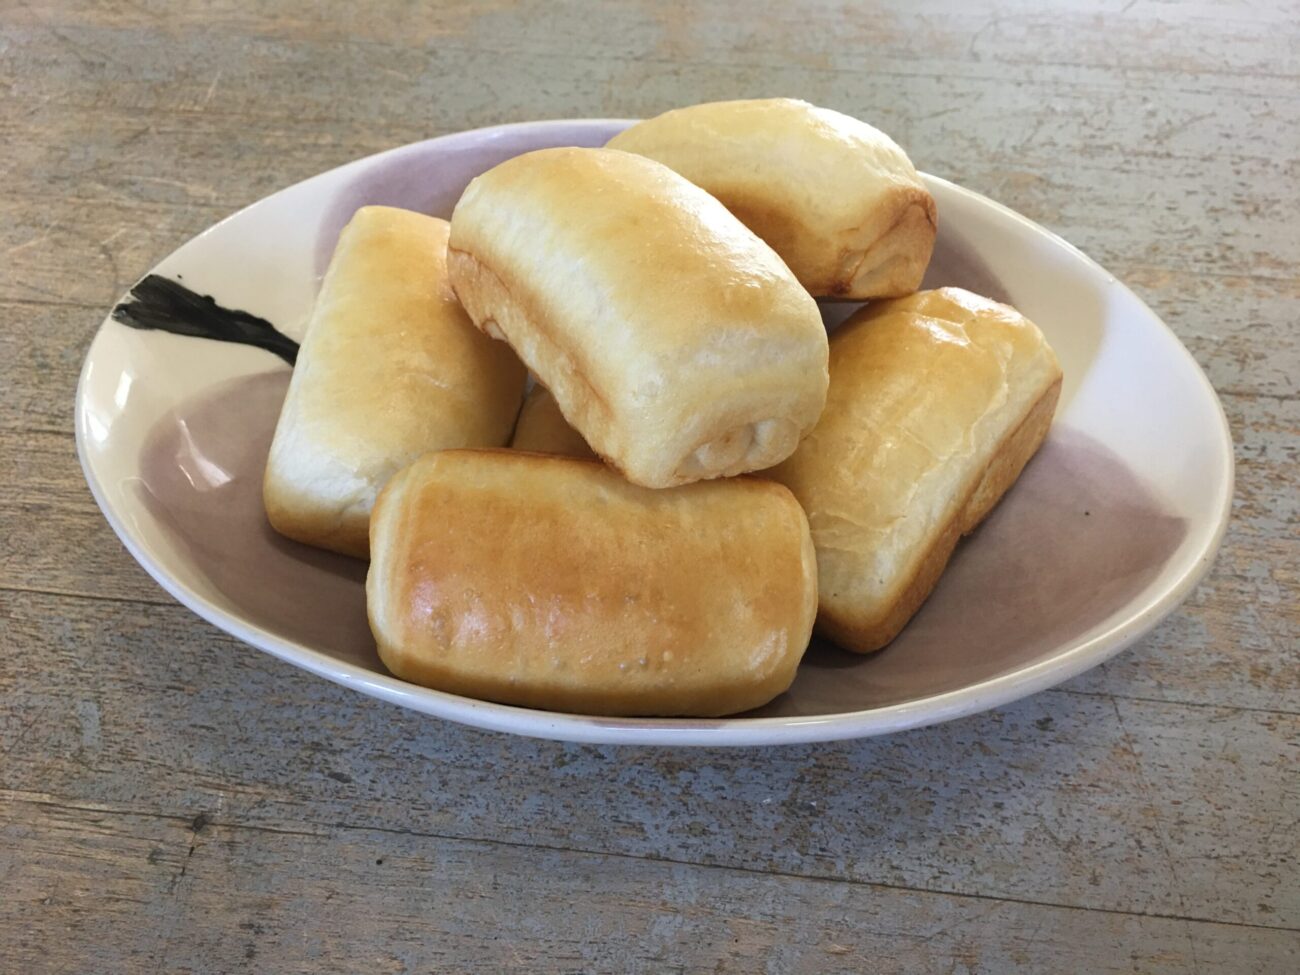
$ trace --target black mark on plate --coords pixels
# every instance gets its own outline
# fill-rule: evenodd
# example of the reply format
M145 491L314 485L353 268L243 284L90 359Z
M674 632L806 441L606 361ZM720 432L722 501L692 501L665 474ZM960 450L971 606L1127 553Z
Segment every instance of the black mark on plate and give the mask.
M198 294L179 283L151 273L131 288L129 300L120 303L112 311L112 319L133 328L164 331L174 334L249 345L270 351L292 366L295 362L299 347L297 342L280 332L268 321L241 310L228 309L220 305L210 296Z

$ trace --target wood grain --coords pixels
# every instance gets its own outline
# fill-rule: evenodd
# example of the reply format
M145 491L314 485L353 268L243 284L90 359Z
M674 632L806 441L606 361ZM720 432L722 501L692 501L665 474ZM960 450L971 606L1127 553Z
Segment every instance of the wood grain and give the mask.
M947 896L861 884L834 884L758 872L445 839L433 844L417 833L338 826L267 830L208 817L150 816L21 796L9 798L15 816L0 829L7 853L43 867L19 877L0 910L12 931L56 910L66 918L68 935L43 950L20 940L5 957L21 971L73 972L130 962L133 968L173 972L236 971L404 972L428 966L443 972L671 972L735 970L795 973L906 972L944 970L1045 970L1171 973L1191 970L1267 972L1275 963L1300 960L1300 952L1289 932ZM136 924L143 907L153 909L128 954L109 950L121 926ZM555 926L555 904L577 920L566 929ZM517 904L503 932L500 902Z
M715 865L1133 913L1300 928L1300 908L1272 867L1300 856L1300 834L1274 818L1288 800L1286 769L1300 741L1300 714L1163 703L1056 691L994 713L905 736L831 745L735 752L600 748L527 741L439 724L321 682L212 630L203 644L185 643L190 614L179 607L122 604L105 631L100 607L78 599L4 593L11 651L22 665L7 693L45 705L38 736L27 736L6 757L5 787L138 811L155 807L186 816L220 808L229 821L288 830L331 823ZM233 678L214 684L206 675L218 665ZM98 715L88 739L86 713Z
M0 843L0 957L15 970L317 971L991 971L1295 972L1300 961L1300 340L1296 329L1300 7L1280 0L1247 4L1001 0L994 8L929 0L856 7L835 2L604 3L382 4L143 0L38 1L0 8L0 536ZM547 116L641 116L693 100L794 93L874 121L901 140L922 168L992 196L1063 234L1135 289L1178 333L1222 395L1238 451L1234 517L1214 570L1181 609L1129 652L1060 688L989 714L886 739L759 751L616 749L519 740L442 724L338 689L238 643L176 606L123 551L83 486L71 438L73 393L86 347L111 303L157 260L222 216L283 186L364 154L460 128Z

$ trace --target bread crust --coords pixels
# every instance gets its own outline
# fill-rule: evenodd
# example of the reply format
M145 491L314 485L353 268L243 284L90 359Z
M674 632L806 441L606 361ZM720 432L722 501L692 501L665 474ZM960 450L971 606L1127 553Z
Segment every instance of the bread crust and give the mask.
M453 213L448 264L453 287L478 327L508 342L552 393L565 416L595 452L636 484L659 488L762 469L788 456L819 415L826 396L826 337L816 305L775 253L710 196L658 163L626 153L597 149L549 149L510 159L472 182Z
M363 207L344 228L314 306L274 436L263 481L263 500L270 524L288 538L358 557L367 557L369 516L377 493L393 473L426 451L458 446L499 446L508 441L521 400L526 373L516 356L475 329L451 292L446 271L447 221L390 207Z
M937 535L894 604L878 620L869 621L834 604L819 613L815 628L817 632L841 646L864 654L884 648L895 639L933 591L949 561L960 538L974 531L1016 481L1024 467L1040 447L1050 428L1061 385L1059 377L1032 407L1022 423L1003 441L984 475Z
M831 392L823 418L794 456L770 473L791 488L806 510L818 551L820 588L817 631L848 649L863 653L878 650L894 639L931 593L961 536L973 530L1015 481L1048 432L1061 387L1060 367L1038 328L1013 309L952 287L873 304L855 314L831 337Z
M806 288L815 296L854 299L905 296L919 287L932 252L937 226L936 204L903 150L881 131L854 118L795 99L777 98L707 103L674 110L635 125L612 138L606 146L644 155L663 163L713 195L776 250Z
M597 462L509 450L453 450L427 455L392 479L379 498L371 524L372 563L367 581L368 612L382 661L398 677L439 690L516 705L599 715L717 716L759 707L789 687L811 633L817 603L816 560L804 513L788 490L772 482L746 476L658 491L636 487Z

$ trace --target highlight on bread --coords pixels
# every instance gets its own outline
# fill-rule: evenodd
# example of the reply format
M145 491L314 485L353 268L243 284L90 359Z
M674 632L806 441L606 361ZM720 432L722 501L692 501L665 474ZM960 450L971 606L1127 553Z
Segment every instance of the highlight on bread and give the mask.
M904 296L918 289L930 258L936 232L936 205L904 151L888 135L857 119L795 99L777 98L706 103L674 110L632 126L609 141L606 146L654 158L710 193L778 252L804 286L815 296L855 299Z
M567 422L554 398L544 386L536 384L527 394L519 414L510 445L512 449L580 458L593 459L597 456L578 432Z
M502 163L470 183L452 215L448 262L453 288L471 317L482 330L509 343L553 395L567 418L596 453L638 485L660 488L763 469L787 457L821 413L826 392L826 336L816 304L775 252L706 192L654 160L609 149L557 148L531 152Z
M1061 386L1061 369L1039 329L1014 309L956 288L944 288L868 305L850 318L830 339L830 393L822 419L793 456L768 474L790 488L807 511L819 563L818 631L847 649L867 653L885 646L901 631L935 586L959 538L974 529L1013 484L1048 432Z
M372 560L367 581L368 614L382 661L398 677L430 688L508 704L600 715L719 716L759 707L788 688L809 640L817 603L816 563L804 513L786 487L753 477L708 481L668 490L651 490L632 485L598 462L504 450L453 450L428 454L393 478L378 498L371 525Z
M264 505L270 522L279 533L305 543L359 557L367 556L369 516L376 496L391 475L426 451L450 447L504 445L509 438L523 393L526 371L510 349L475 330L456 300L445 275L448 222L401 209L373 206L359 209L341 233L310 318L271 447L263 484Z

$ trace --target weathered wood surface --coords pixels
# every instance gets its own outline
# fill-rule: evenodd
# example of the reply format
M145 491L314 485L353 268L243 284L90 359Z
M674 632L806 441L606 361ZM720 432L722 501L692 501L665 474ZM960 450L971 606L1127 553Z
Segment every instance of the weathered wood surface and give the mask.
M1300 12L1293 3L1048 3L750 4L462 5L98 2L0 6L0 322L0 643L0 967L20 971L442 970L633 971L1114 971L1293 972L1300 969L1300 330L1297 326L1300 172ZM874 120L902 140L921 167L987 193L1062 233L1135 288L1178 332L1222 394L1238 449L1235 517L1214 571L1176 615L1128 653L1061 688L987 715L881 740L747 752L595 748L486 735L400 711L313 679L222 635L173 603L127 556L93 506L72 453L72 396L85 348L109 304L152 263L223 215L277 188L368 152L454 129L543 116L639 116L692 100L791 92Z

